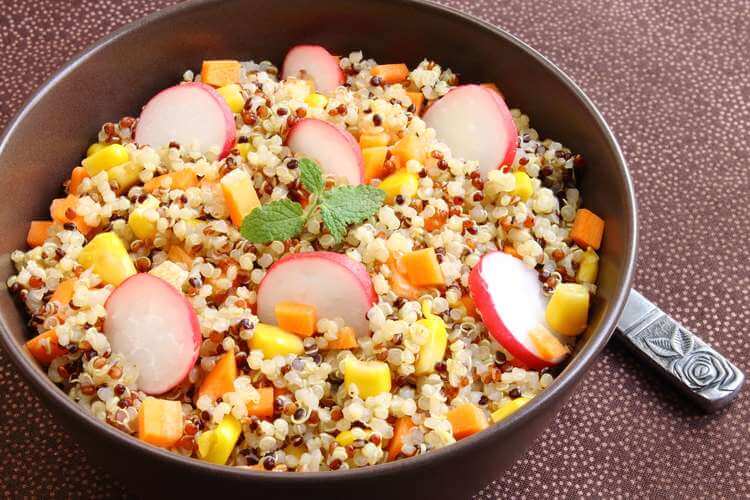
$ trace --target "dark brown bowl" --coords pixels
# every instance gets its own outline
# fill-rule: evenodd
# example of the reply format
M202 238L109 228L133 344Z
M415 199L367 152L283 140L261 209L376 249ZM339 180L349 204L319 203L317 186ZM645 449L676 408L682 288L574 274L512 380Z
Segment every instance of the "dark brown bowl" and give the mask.
M1 341L16 365L54 414L59 417L95 459L134 490L150 496L165 494L260 495L272 492L274 498L339 498L464 498L504 472L539 435L576 386L610 337L630 287L636 247L636 208L631 182L617 141L592 103L568 77L534 50L502 30L458 12L417 0L324 1L296 0L204 0L180 4L129 25L80 54L40 88L6 129L0 144L0 165L5 181L0 187L0 225L4 230L0 275L3 283L13 272L8 253L24 246L28 220L46 216L50 202L103 123L127 115L137 115L142 104L159 89L175 83L186 68L199 68L202 59L229 58L281 61L289 46L300 43L319 43L342 55L358 48L381 62L405 62L412 66L428 56L459 73L463 82L496 82L511 106L521 108L545 137L552 137L584 155L588 163L581 187L585 204L606 219L606 237L601 252L600 285L589 327L566 369L548 389L511 417L485 431L453 445L410 459L361 469L331 473L273 474L217 466L178 456L140 442L86 414L55 387L22 347L29 333L24 315L7 292L0 294Z

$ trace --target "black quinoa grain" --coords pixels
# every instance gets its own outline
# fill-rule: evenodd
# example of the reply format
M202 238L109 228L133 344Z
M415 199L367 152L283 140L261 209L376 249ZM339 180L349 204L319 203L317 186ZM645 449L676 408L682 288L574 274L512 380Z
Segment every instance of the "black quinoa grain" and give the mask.
M381 126L382 124L382 117L378 114L374 114L372 118L373 124L376 126Z
M248 137L243 135L238 137L237 142L238 144L249 143L249 139Z
M288 111L286 108L278 108L276 112L277 115L279 116L283 116L287 115Z
M478 404L483 406L487 404L489 402L489 398L485 395L483 394L480 398L478 402Z
M503 352L499 351L498 350L495 354L495 362L497 365L501 365L505 363L507 361L507 357Z
M383 83L383 79L379 76L373 76L370 81L370 84L373 86L381 86Z
M122 384L116 384L113 389L116 396L120 396L126 391L126 387Z
M512 399L516 399L520 397L521 397L522 393L521 392L518 388L514 388L509 391L508 396Z
M398 194L395 198L396 203L399 205L403 204L405 200L403 196L404 195Z
M337 470L341 467L342 463L340 459L336 458L329 464L329 467L333 470Z
M264 469L269 471L274 469L276 465L276 461L274 457L269 455L263 458L263 465Z

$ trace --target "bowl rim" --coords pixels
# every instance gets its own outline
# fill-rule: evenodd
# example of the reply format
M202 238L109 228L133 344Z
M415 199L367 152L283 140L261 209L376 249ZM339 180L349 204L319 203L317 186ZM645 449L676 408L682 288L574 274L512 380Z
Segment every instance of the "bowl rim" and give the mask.
M64 411L66 416L137 452L151 455L155 458L190 468L197 468L218 478L223 477L239 480L262 481L269 485L284 486L309 486L322 480L340 483L362 478L418 469L430 462L449 460L463 454L483 440L489 440L514 431L524 424L527 416L538 414L551 405L556 394L563 393L577 384L606 344L613 332L630 290L634 274L637 249L637 206L632 182L623 153L609 126L593 103L573 80L538 51L510 33L483 20L449 6L437 4L430 0L377 0L380 2L427 10L438 16L452 17L503 39L540 64L572 92L593 117L596 124L604 133L608 145L615 154L618 172L623 181L625 198L629 214L624 225L631 236L626 242L624 271L619 278L619 285L599 328L550 386L517 411L499 423L492 425L486 430L442 448L408 459L341 471L307 472L303 474L270 474L266 472L213 464L177 454L145 443L99 420L83 410L47 378L10 334L4 318L0 317L0 340L9 356L25 378L43 399ZM144 26L186 11L221 4L223 0L189 0L159 10L136 20L97 40L70 58L28 98L6 126L0 138L0 157L15 130L42 97L60 81L100 50Z

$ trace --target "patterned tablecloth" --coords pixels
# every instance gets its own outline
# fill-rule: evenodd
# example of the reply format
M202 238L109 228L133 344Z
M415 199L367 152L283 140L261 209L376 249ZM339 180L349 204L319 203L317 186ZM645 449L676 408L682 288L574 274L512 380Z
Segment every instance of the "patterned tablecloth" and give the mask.
M636 285L645 294L724 353L746 372L750 371L750 267L746 266L750 245L750 174L750 56L750 0L506 0L443 0L448 4L506 28L545 54L578 82L603 112L620 141L633 173L640 209L641 234ZM750 497L750 404L746 390L728 410L706 417L687 405L615 341L608 346L579 389L532 448L509 471L477 493L477 498L536 497ZM171 0L5 0L0 3L0 126L4 126L32 91L73 54L118 27L175 1ZM7 496L124 496L128 493L106 472L94 465L35 397L4 354L0 352L0 494Z

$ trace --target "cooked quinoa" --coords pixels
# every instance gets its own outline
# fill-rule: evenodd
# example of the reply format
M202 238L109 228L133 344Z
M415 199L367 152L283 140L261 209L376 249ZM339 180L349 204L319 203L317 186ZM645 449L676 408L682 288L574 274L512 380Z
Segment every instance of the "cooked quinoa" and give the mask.
M132 142L137 120L128 116L100 128L98 142L124 145L140 180L122 194L104 171L79 181L71 219L78 217L93 230L85 237L73 223L53 223L43 244L11 255L18 272L7 283L29 311L31 328L39 333L52 330L65 353L52 359L47 368L49 378L86 412L136 437L139 410L147 395L138 388L138 368L112 349L103 328L107 315L104 305L114 287L77 261L82 249L95 234L111 230L125 243L137 271L161 276L184 293L198 316L202 338L197 362L184 382L159 398L181 402L184 425L182 437L169 449L178 454L199 458L196 440L230 414L241 423L241 433L227 464L279 471L341 470L386 462L396 419L409 416L414 426L404 437L399 458L410 457L455 442L448 410L472 402L487 417L513 399L534 397L552 383L556 369L523 370L491 336L475 312L467 308L469 272L484 254L498 250L514 253L536 271L547 296L562 282L573 282L586 249L571 242L570 231L581 202L574 176L583 159L552 139L542 139L521 110L510 110L519 134L519 147L512 165L490 172L486 179L480 176L475 162L454 157L419 116L406 91L422 92L427 106L458 85L458 75L426 59L400 84L384 84L370 72L376 63L356 51L339 60L347 81L325 99L311 99L311 86L302 79L279 80L279 71L270 61L241 63L240 84L244 107L235 115L238 141L231 153L219 161L219 150L201 154L189 144L172 144L158 151ZM261 203L288 198L297 201L307 196L299 180L298 161L285 144L289 127L303 117L321 119L347 129L354 137L385 132L395 140L412 133L425 153L423 162L410 159L404 167L419 177L418 192L410 201L399 196L361 224L349 227L344 241L337 245L317 214L308 220L298 238L261 245L247 242L233 223L217 180L237 168L250 173ZM263 351L248 348L259 320L254 313L258 287L270 266L287 254L318 250L338 252L366 266L378 298L367 314L370 332L354 349L328 350L345 324L340 317L318 318L315 335L303 339L304 353L264 359ZM417 300L402 299L392 289L393 257L421 248L434 248L446 286L426 289ZM387 362L392 378L392 390L364 400L343 386L342 363L349 357ZM151 194L159 201L144 216L157 227L153 239L138 239L127 222L131 213L146 199L144 184L157 176L190 168L202 182L181 191L165 181ZM415 376L415 362L426 335L418 324L425 301L446 326L449 340L445 355L429 375ZM233 350L238 370L233 389L216 400L197 396L197 388L223 354ZM272 418L248 416L248 403L257 403L262 387L275 387ZM530 176L534 192L525 202L514 193L517 171ZM63 305L50 298L60 283L75 277L72 299ZM168 252L175 245L185 250L191 262L171 261ZM200 81L200 75L186 70L183 81ZM593 295L597 287L584 283ZM329 186L343 181L329 178Z

